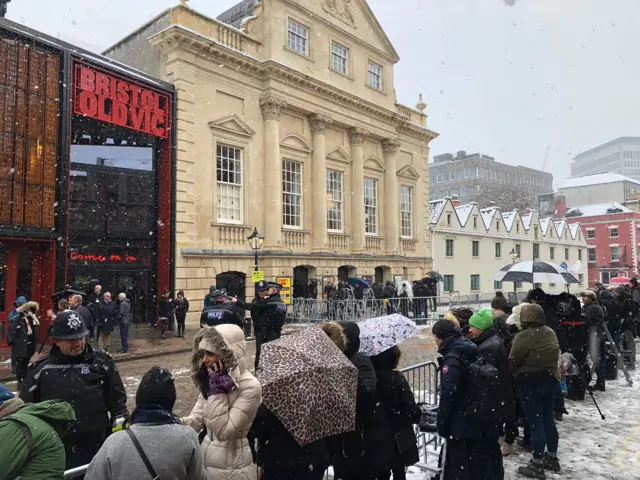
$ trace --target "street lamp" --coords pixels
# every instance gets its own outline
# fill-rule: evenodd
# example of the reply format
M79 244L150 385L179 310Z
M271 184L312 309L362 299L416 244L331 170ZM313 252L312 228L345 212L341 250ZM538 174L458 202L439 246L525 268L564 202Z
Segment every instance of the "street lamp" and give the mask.
M511 257L513 263L515 263L515 262L518 257L518 253L515 248L514 246L508 255ZM515 281L513 282L514 288L514 294L517 295L517 282Z
M254 252L254 271L258 272L258 252L262 247L264 240L264 236L260 235L256 227L254 227L254 231L251 235L247 237L247 239L251 247ZM257 295L257 282L256 285L256 297Z

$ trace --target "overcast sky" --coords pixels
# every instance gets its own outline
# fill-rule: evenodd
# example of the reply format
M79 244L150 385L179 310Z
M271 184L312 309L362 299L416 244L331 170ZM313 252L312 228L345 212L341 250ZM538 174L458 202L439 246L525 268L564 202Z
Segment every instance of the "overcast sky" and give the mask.
M545 170L553 174L556 184L569 175L569 166L575 154L620 136L640 135L640 96L638 87L640 68L640 0L467 0L370 0L369 4L401 57L395 71L395 86L399 102L414 107L421 92L428 107L429 127L441 135L432 145L432 155L461 149L488 154L506 163L542 169L547 145L551 148ZM166 8L178 4L177 0L101 0L90 2L75 0L12 0L8 7L8 18L66 40L76 40L101 48L107 47ZM192 0L190 6L213 17L238 1L234 0Z

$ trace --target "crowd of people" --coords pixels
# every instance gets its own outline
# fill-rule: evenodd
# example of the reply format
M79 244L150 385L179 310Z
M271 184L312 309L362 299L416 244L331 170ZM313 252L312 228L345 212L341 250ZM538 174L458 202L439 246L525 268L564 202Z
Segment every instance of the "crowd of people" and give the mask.
M144 375L136 393L136 406L131 415L127 408L127 394L115 364L107 351L89 345L91 310L112 302L104 296L84 311L73 297L54 316L51 331L53 343L49 354L26 366L35 346L34 335L38 325L37 305L17 298L11 340L21 342L16 351L16 369L19 373L19 397L0 387L0 451L9 452L10 461L0 478L62 478L63 470L89 464L86 479L139 478L213 479L320 480L331 466L335 479L350 480L404 479L406 468L419 460L414 426L422 421L423 414L405 377L397 370L401 351L396 345L370 357L360 353L360 329L357 323L329 321L309 328L320 328L358 372L355 429L300 445L281 421L276 410L262 403L262 385L246 365L246 337L240 311L249 310L256 334L256 372L264 368L260 354L261 346L280 337L286 311L276 283L262 281L257 286L258 295L250 304L229 296L222 290L211 289L201 317L201 328L193 339L190 374L199 396L189 415L178 417L173 412L177 396L173 375L163 367L154 367ZM591 388L590 377L581 376L584 389L605 390L605 334L608 327L621 342L628 330L634 330L634 286L610 290L600 287L582 292L582 313L577 299L567 294L551 296L535 288L520 305L512 306L499 291L487 310L453 309L432 327L439 354L440 386L436 430L444 442L441 461L445 480L504 479L503 457L514 453L517 436L521 447L531 450L532 459L517 470L524 477L545 479L545 471L561 472L558 454L559 435L555 424L566 413L561 383L572 389L560 355L569 353L575 362L582 362L574 331L566 332L566 324L587 330L584 342L601 348L588 353L595 364L596 382ZM174 301L168 294L164 301L176 316L189 310L180 293Z

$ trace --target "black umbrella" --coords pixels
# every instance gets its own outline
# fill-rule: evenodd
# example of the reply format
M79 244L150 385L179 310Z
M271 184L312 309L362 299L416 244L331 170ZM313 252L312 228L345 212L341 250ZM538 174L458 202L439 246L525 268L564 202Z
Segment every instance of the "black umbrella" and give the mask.
M72 289L65 289L67 290L57 292L52 295L52 299L55 305L56 304L57 304L59 300L64 298L67 299L71 296L77 294L82 296L84 302L86 295L86 293L78 290Z
M494 280L501 282L518 282L548 284L552 283L563 284L578 284L581 282L562 267L544 262L534 261L522 261L509 264L505 266L494 276Z
M439 282L441 282L444 280L442 275L438 272L436 271L431 271L427 273L427 277L431 278Z

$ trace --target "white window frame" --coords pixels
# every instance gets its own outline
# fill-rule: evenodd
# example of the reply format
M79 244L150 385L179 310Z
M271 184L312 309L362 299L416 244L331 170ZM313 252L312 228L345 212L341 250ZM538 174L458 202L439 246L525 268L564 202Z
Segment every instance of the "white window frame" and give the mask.
M363 202L364 200L365 230L365 235L369 235L374 236L379 234L379 199L378 195L379 191L378 184L379 186L378 179L369 177L364 177L363 187L364 195ZM369 199L373 200L368 204L367 200Z
M282 158L282 224L284 228L291 229L302 229L304 225L304 218L303 213L304 209L303 194L304 189L303 186L304 179L303 166L301 162L287 158ZM287 223L286 217L294 220L290 223ZM286 213L287 206L291 209L288 211L294 213ZM286 200L288 196L290 201ZM297 178L298 182L294 182Z
M620 262L620 249L619 245L610 245L610 253L611 261L612 263L616 262ZM615 250L615 259L614 256L614 248Z
M344 172L342 171L328 168L326 171L327 193L327 229L329 232L344 233ZM335 212L334 218L330 218L330 212ZM340 227L338 228L331 228L330 224L334 227ZM335 206L330 207L330 203Z
M587 250L587 259L588 263L596 263L596 247L588 247Z
M456 173L456 171L450 171L449 174L449 181L455 181L457 176Z
M619 238L619 230L617 226L610 226L608 227L609 231L609 238ZM615 231L615 235L613 234Z
M337 72L345 75L349 75L349 48L335 41L331 41L331 68ZM342 65L345 70L341 70Z
M367 77L367 85L372 88L381 91L383 90L383 66L376 62L372 60L368 60Z
M588 228L587 230L586 228L587 235L587 239L590 240L595 239L596 235L595 229L593 228Z
M413 202L414 196L413 187L409 185L400 185L399 193L400 195L400 216L401 238L410 239L414 237L413 220Z
M242 224L244 215L243 208L244 208L243 167L243 160L244 152L243 148L221 142L216 144L216 220L221 223ZM226 172L228 177L232 174L239 176L239 183L218 180L220 171L224 175ZM239 203L238 207L229 208L228 206L222 207L221 203L223 195L227 200L235 198ZM224 218L220 216L223 209L226 211L237 211L239 218ZM238 169L229 170L228 166L230 161L237 165ZM230 195L226 192L233 192L236 188L239 195ZM223 168L225 159L227 162L227 168ZM233 156L228 155L231 151L235 152ZM224 154L224 149L227 149L227 155ZM235 158L237 153L240 158Z
M436 183L438 183L436 184L443 183L443 174L437 174L436 177Z
M305 56L309 56L309 28L306 26L290 18L289 17L287 27L287 47L291 50Z

